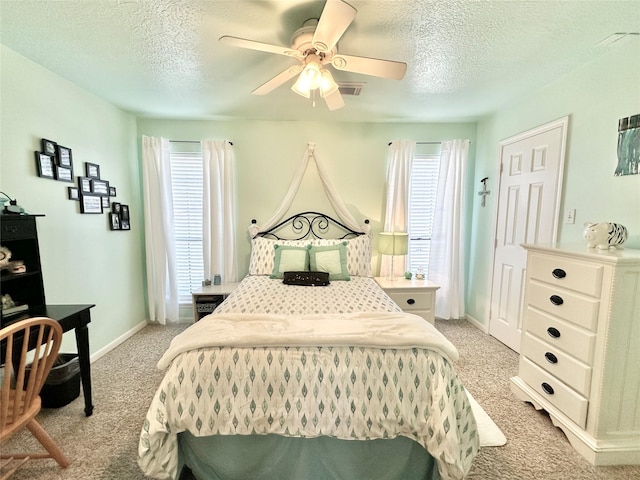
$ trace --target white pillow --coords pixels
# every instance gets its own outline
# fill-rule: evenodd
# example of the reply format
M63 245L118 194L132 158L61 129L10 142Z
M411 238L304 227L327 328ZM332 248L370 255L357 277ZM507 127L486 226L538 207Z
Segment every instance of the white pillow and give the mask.
M346 247L346 240L340 244L325 246L310 246L309 251L309 256L310 270L325 272L329 273L329 280L350 280L349 272L347 268Z
M274 269L275 249L275 244L286 246L292 246L305 247L311 243L307 240L274 240L261 237L254 237L252 241L249 269L249 275L271 275Z
M279 244L274 245L275 251L274 264L274 268L269 278L277 278L282 279L284 276L284 272L291 271L308 271L309 259L309 247L299 247L287 246Z
M346 241L347 259L347 270L351 276L361 276L372 277L371 264L371 238L367 235L360 235L358 237L346 240L336 239L315 239L310 241L312 246L326 246L339 244Z

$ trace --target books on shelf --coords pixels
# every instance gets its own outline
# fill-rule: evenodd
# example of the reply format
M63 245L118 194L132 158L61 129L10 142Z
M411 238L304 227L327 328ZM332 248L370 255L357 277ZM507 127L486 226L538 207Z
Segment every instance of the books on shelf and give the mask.
M20 305L16 305L9 307L3 307L2 310L2 315L5 316L13 315L19 313L26 311L30 308L27 304L18 304Z

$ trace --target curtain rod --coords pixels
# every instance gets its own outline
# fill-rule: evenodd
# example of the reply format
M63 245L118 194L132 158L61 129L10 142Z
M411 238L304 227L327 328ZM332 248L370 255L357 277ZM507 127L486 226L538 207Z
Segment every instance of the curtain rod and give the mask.
M195 143L199 144L201 143L200 141L184 140L169 140L170 143ZM228 143L233 146L233 142L229 141Z
M441 142L443 141L419 141L421 142L416 142L417 145L429 145L434 144L434 145L443 143ZM393 142L389 142L388 145L388 146L392 145Z
M423 141L421 142L416 142L417 145L436 144L440 144L443 142L439 141ZM393 142L389 142L388 145L388 146L392 145Z

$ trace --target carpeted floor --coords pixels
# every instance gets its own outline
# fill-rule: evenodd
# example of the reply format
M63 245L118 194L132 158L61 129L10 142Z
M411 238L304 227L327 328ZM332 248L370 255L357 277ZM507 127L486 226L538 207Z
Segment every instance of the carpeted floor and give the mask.
M63 471L51 460L33 460L14 475L13 480L144 480L137 466L137 440L146 411L162 375L154 366L171 339L186 326L167 327L150 325L93 364L92 373L95 411L91 417L84 417L82 395L64 408L43 410L38 419L63 449L73 464ZM437 326L459 349L461 356L458 366L460 376L474 397L508 437L506 446L482 448L467 478L488 480L499 479L627 480L640 479L640 466L593 467L574 451L560 430L553 426L547 415L516 399L509 389L509 378L517 373L518 356L504 345L463 321L438 321ZM3 452L27 444L37 448L25 433L2 446Z

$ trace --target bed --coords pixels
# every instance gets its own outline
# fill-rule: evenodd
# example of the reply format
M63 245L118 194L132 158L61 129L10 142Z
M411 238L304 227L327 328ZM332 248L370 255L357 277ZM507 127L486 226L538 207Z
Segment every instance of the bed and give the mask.
M432 325L415 315L404 313L375 282L371 275L371 243L369 235L353 231L328 216L306 211L287 220L295 232L305 231L294 240L284 240L273 232L283 224L253 237L249 273L218 308L176 337L157 365L166 373L149 407L140 435L138 464L150 478L178 478L215 479L462 479L468 472L480 445L477 427L466 392L455 371L456 349ZM331 272L328 286L285 285L283 272L311 270ZM331 225L346 229L346 234L320 239L314 225L326 234Z

